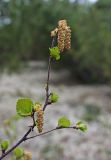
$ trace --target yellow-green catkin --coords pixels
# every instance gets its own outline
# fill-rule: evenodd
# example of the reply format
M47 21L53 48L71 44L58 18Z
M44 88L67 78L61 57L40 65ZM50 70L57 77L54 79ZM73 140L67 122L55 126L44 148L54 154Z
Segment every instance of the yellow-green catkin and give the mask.
M32 153L28 151L24 151L24 155L23 159L26 160L32 160Z
M70 26L67 25L67 21L65 20L61 20L59 21L58 22L58 28L56 28L52 31L51 32L51 37L53 37L57 36L57 39L58 47L61 53L66 49L67 50L69 50L71 47L71 31Z
M70 49L71 47L71 30L69 26L67 26L66 29L65 44L64 43L65 49Z
M58 38L57 39L58 43L58 47L61 53L62 52L64 51L65 43L66 33L67 21L65 20L60 20L58 23Z
M64 49L70 49L71 47L71 30L69 26L67 25L67 21L65 20L60 20L58 23L58 47L61 53L62 51L63 53Z
M37 120L36 120L38 131L40 134L43 130L44 118L44 112L41 105L40 104L36 104L35 109L36 114L37 112Z

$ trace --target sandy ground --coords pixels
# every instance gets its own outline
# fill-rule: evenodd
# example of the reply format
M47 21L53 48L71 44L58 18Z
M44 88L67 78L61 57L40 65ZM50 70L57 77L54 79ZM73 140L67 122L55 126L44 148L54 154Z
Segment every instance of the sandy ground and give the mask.
M82 133L79 131L72 130L68 130L56 131L48 135L25 142L22 146L33 153L33 160L96 160L111 160L111 88L108 86L96 86L70 85L64 82L69 79L69 75L68 71L57 71L59 72L52 71L51 81L51 85L50 87L51 91L55 91L59 94L60 98L58 103L48 107L45 114L45 121L44 130L53 128L57 125L57 121L61 116L65 116L69 117L73 124L80 120L84 120L88 126L88 133ZM0 134L0 138L8 137L7 136L3 123L5 119L7 119L16 114L16 108L15 110L16 102L17 98L24 97L29 97L36 101L44 102L45 90L45 82L47 74L46 71L47 65L43 62L35 63L30 63L30 66L26 69L25 69L20 73L8 75L9 74L4 73L0 75ZM16 139L14 140L16 141L25 133L28 127L31 123L30 119L23 120L19 120L16 124L16 128L9 134L11 135L15 134ZM36 128L33 134L37 132ZM10 159L8 156L6 160Z

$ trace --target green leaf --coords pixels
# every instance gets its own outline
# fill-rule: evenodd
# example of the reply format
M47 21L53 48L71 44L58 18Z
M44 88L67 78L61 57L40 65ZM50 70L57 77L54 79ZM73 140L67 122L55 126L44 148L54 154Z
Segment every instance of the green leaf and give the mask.
M50 101L53 103L57 102L59 98L59 96L55 93L51 93L50 97Z
M20 158L23 157L24 153L24 150L22 148L18 147L16 149L15 148L13 152L16 157L16 158Z
M31 116L33 107L33 103L31 99L25 98L23 99L18 99L16 106L16 110L19 116L26 117L27 116Z
M83 132L86 132L87 130L87 125L85 124L81 121L79 121L76 125L78 129L79 129Z
M61 59L60 58L60 52L58 47L52 47L54 48L49 48L50 52L50 56L57 60Z
M63 127L70 127L71 123L69 119L66 118L68 117L61 117L58 121L58 126Z
M9 146L9 141L5 140L3 142L2 140L1 147L2 150L7 150Z

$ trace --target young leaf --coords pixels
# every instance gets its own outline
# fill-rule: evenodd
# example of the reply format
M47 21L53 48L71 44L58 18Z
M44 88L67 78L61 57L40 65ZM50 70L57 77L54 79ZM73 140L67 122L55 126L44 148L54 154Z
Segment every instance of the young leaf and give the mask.
M58 126L63 127L70 127L71 123L69 119L66 118L68 117L63 117L59 119L58 122Z
M15 154L16 158L20 158L23 157L24 153L24 150L22 148L18 147L15 149L14 150L14 156Z
M55 93L51 93L50 97L50 101L53 103L57 102L59 98L59 96Z
M58 47L52 47L54 48L49 48L50 52L50 56L57 60L61 59L60 58L60 52Z
M19 116L26 117L27 116L31 116L33 107L33 103L31 99L25 98L23 99L18 99L17 103L16 104L16 110Z
M81 121L79 121L76 125L78 129L79 129L83 132L86 132L87 130L87 125L85 124Z
M2 141L1 145L1 149L5 151L8 149L9 145L9 141L5 140L3 141Z

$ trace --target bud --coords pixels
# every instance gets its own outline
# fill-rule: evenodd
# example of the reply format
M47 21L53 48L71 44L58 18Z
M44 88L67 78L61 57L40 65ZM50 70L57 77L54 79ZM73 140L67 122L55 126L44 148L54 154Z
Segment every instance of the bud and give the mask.
M38 131L40 134L42 132L43 128L44 114L43 110L41 106L41 104L36 104L34 108L35 108L35 112L37 113L37 120L36 120Z
M24 155L24 150L22 148L18 147L13 150L15 151L13 151L16 158L17 159L21 159Z
M1 142L1 148L4 152L5 151L8 149L9 145L9 141L5 140Z
M87 125L81 121L80 121L78 122L77 122L76 126L78 130L79 128L82 132L86 132L87 130Z
M51 32L51 37L57 36L56 35L58 31L58 28L56 28L52 31Z
M56 93L52 92L54 93L51 93L50 98L51 103L54 103L58 101L59 97Z

